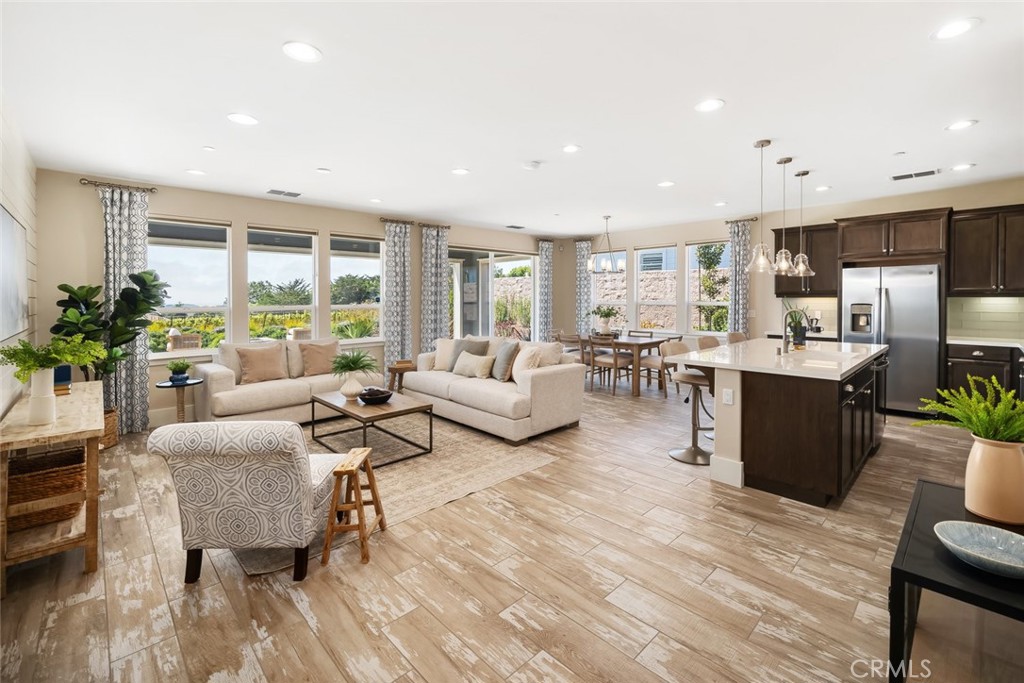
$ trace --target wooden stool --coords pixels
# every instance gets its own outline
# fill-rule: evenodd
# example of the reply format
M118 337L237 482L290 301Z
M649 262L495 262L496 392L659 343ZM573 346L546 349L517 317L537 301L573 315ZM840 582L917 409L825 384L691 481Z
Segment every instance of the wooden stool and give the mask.
M378 525L381 530L385 530L387 526L370 460L371 448L352 448L344 459L333 469L335 480L327 521L327 526L321 564L328 565L332 542L336 532L345 531L357 531L361 548L361 562L366 564L369 560L368 537ZM367 525L364 507L368 503L372 503L376 515L371 523ZM367 485L360 484L359 472L361 468L366 473ZM343 479L345 483L344 502L339 502ZM351 513L354 509L357 514L357 523L351 523ZM370 500L364 500L363 494L367 489L370 493Z
M389 373L388 390L395 391L396 378L397 376L397 392L402 393L404 376L405 372L416 371L415 363L411 360L400 360L387 368Z

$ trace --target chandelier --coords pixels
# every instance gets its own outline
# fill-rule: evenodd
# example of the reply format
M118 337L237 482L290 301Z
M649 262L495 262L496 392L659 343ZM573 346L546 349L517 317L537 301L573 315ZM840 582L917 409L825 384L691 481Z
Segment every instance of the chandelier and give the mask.
M605 227L604 239L606 247L604 253L599 249L589 257L587 267L588 271L596 273L612 273L617 272L621 273L625 272L625 258L616 260L611 244L608 226L608 222L611 217L610 215L604 215ZM600 236L598 239L598 247L600 247Z

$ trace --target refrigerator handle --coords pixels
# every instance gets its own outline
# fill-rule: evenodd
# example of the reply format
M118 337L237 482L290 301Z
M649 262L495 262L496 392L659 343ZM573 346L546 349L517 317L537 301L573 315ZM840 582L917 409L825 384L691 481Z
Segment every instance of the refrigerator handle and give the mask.
M874 311L876 312L873 331L873 342L876 344L881 344L882 335L881 334L882 324L883 318L881 305L882 299L882 288L875 288L875 298Z
M886 327L886 323L888 311L887 301L888 295L888 288L881 288L880 293L880 301L881 305L880 310L880 324L879 328L880 334L880 344L885 344L887 340Z

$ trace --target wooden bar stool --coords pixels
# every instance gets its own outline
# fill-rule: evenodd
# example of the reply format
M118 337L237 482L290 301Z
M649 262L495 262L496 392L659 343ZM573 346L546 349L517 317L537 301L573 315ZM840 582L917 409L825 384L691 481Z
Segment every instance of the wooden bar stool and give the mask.
M352 448L344 459L333 469L335 480L328 516L321 565L327 565L329 561L331 546L335 533L343 531L357 531L361 548L361 563L368 563L369 559L368 537L377 526L384 531L387 526L370 460L371 448ZM368 526L364 506L372 503L376 515ZM367 484L363 485L360 481L360 469L366 474ZM351 523L351 513L354 509L357 516L357 523ZM345 488L344 501L339 502L344 481ZM369 500L364 500L362 491L370 491Z

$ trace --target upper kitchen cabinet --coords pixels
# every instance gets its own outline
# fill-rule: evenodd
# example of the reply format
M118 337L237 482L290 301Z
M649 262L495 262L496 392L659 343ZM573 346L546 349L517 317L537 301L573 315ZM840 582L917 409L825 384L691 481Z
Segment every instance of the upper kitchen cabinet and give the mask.
M775 293L777 297L792 296L837 296L838 288L838 235L837 226L833 223L820 225L808 226L803 227L803 239L801 243L799 228L787 228L785 232L785 246L794 256L801 252L808 256L809 263L816 275L809 277L775 276ZM783 247L783 236L782 229L774 229L776 252Z
M955 295L1024 295L1024 269L1020 265L1024 260L1024 205L1015 206L955 212L952 217L950 235L950 266L949 293Z
M838 254L840 259L877 259L945 253L950 209L945 208L922 211L905 212L864 217L837 219L838 229Z

